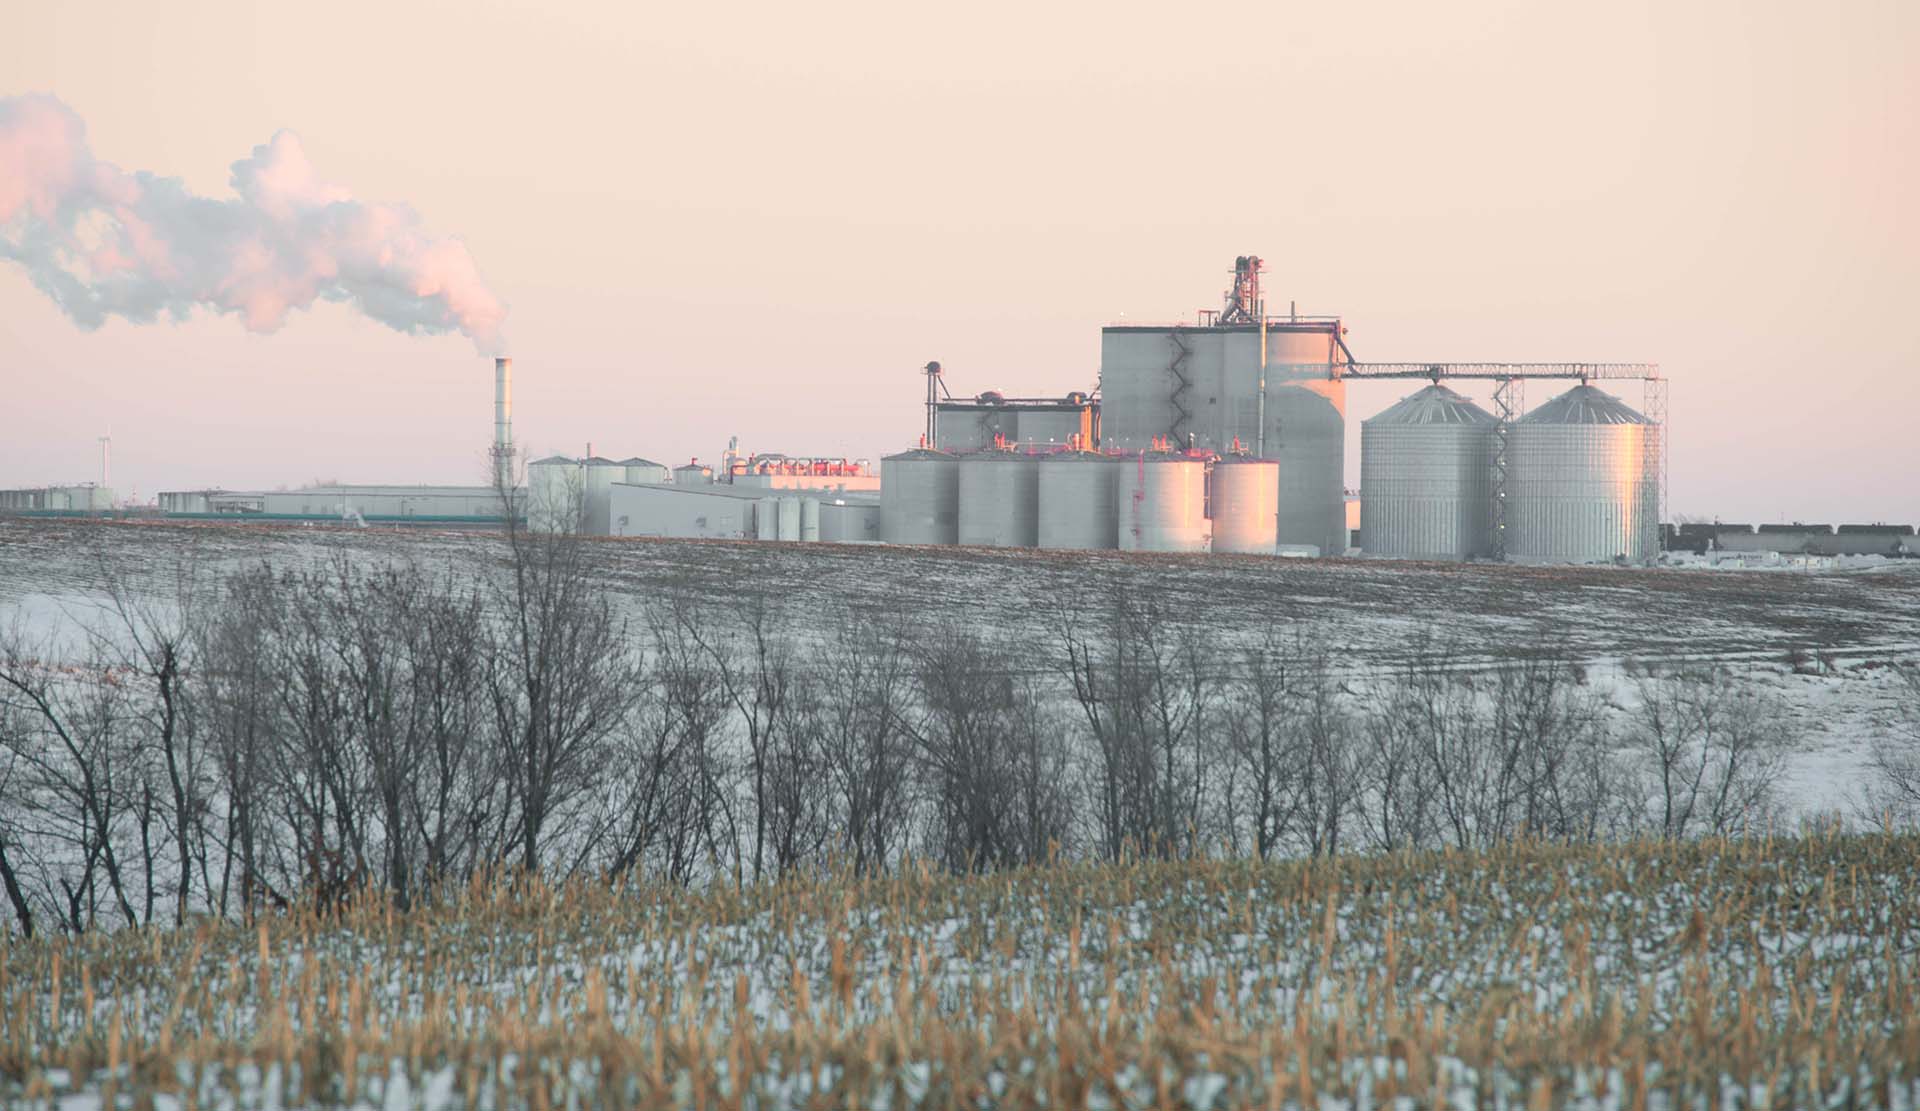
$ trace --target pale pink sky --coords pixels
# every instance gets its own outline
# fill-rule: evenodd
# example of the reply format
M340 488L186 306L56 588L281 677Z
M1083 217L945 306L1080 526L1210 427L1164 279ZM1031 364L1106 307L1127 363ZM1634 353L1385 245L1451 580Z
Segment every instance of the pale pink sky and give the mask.
M530 451L713 458L735 432L749 449L873 456L910 444L920 427L918 365L941 359L956 391L1058 392L1094 384L1102 322L1179 317L1214 303L1236 253L1266 257L1270 301L1345 315L1359 358L1660 361L1672 381L1672 509L1733 519L1920 521L1920 214L1920 3L1331 4L543 5L347 1L327 4L16 4L0 42L0 95L51 92L85 118L96 156L226 197L230 165L283 127L297 132L318 172L363 199L411 204L433 232L461 236L509 311L518 437ZM464 337L409 338L332 304L259 337L228 317L80 332L14 266L0 262L0 487L95 478L98 434L112 427L118 488L255 487L308 480L481 482L491 415L490 369ZM1351 391L1349 481L1357 478L1358 421L1406 391L1370 384Z

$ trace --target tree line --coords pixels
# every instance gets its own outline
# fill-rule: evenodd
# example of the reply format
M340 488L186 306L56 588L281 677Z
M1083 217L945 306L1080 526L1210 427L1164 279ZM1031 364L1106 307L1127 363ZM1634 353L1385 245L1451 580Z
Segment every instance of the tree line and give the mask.
M917 861L956 871L1010 868L1062 858L1282 855L1486 846L1521 837L1576 841L1743 833L1773 821L1794 727L1777 694L1715 667L1641 668L1603 691L1547 643L1489 667L1458 667L1456 644L1417 634L1389 665L1350 666L1320 626L1229 637L1175 620L1153 596L1093 588L1050 604L1047 637L1015 642L989 627L858 608L800 626L781 599L747 585L725 600L666 585L629 612L616 605L585 544L570 536L518 533L442 566L360 560L343 553L297 566L261 564L215 575L185 565L160 585L102 567L102 607L78 643L16 629L0 637L0 871L15 930L30 932L243 916L304 900L330 905L372 889L403 908L484 877L513 872L678 884L750 884L813 868L878 874Z

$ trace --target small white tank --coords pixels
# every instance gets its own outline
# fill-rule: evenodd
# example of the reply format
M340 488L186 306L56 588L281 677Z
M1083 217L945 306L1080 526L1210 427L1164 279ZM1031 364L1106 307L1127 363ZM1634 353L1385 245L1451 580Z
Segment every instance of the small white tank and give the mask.
M1143 452L1120 460L1116 496L1116 509L1119 522L1119 549L1126 551L1202 552L1208 551L1210 531L1205 512L1205 462L1182 454Z
M1001 451L985 451L961 457L959 468L959 507L957 536L960 544L1001 547L1034 547L1038 541L1038 457Z
M1210 507L1212 527L1212 552L1275 555L1279 491L1279 464L1277 460L1230 456L1218 460L1213 468Z

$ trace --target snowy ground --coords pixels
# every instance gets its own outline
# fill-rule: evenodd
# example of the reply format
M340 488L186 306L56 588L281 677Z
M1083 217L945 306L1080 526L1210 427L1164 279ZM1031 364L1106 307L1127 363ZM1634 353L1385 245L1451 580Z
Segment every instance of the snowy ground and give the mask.
M1423 632L1449 639L1462 666L1482 665L1546 643L1572 654L1618 705L1630 701L1633 661L1720 660L1782 693L1797 721L1801 740L1790 770L1791 798L1802 815L1849 807L1859 793L1863 762L1894 688L1886 661L1920 659L1920 562L1857 561L1846 567L1797 571L1498 566L1262 558L614 539L590 541L611 595L632 608L671 589L720 602L757 589L778 602L799 630L832 630L849 610L868 610L927 623L954 620L994 626L1032 649L1027 663L1040 670L1055 647L1055 607L1063 601L1090 601L1119 589L1158 596L1167 614L1234 642L1271 626L1304 631L1356 671L1393 661ZM499 557L499 541L479 534L249 526L0 519L0 621L67 635L99 603L98 572L102 564L138 568L164 578L181 564L212 572L255 562L297 563L344 551L357 560L403 559L430 562Z

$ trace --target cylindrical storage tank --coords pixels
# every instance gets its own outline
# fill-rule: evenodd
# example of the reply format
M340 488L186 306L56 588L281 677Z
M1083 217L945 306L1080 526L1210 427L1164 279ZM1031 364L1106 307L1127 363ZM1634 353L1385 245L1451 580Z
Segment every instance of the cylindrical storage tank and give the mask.
M754 509L755 539L770 541L778 539L779 499L775 497L765 497L757 500Z
M956 456L935 450L920 449L883 457L881 477L881 538L884 543L907 545L958 544L959 462Z
M1118 548L1127 551L1205 552L1209 545L1209 523L1205 515L1205 463L1200 459L1178 454L1143 452L1119 461L1116 488L1116 511L1118 519Z
M695 462L673 468L672 483L688 485L702 485L710 483L713 478L712 468Z
M557 455L534 461L528 465L528 501L526 512L528 527L533 531L550 533L579 531L581 524L582 479L580 462L569 457Z
M1246 457L1226 457L1217 461L1213 469L1211 495L1209 501L1212 534L1211 547L1213 552L1273 555L1276 549L1280 465L1277 460Z
M962 544L1003 547L1032 547L1038 543L1038 458L1009 452L988 451L962 457L959 466L958 542Z
M1658 491L1659 427L1616 398L1584 383L1540 406L1514 423L1509 432L1505 546L1509 558L1540 562L1580 562L1652 559L1658 552Z
M1491 550L1492 494L1495 418L1470 400L1437 383L1413 394L1362 423L1361 548L1366 554L1417 559L1462 560L1487 555Z
M663 465L636 456L622 461L625 472L624 481L629 484L659 484L668 482L668 469Z
M783 541L798 542L801 538L801 513L800 498L792 496L778 498L777 539Z
M583 496L582 531L589 535L604 536L610 534L611 487L614 482L623 480L625 476L624 466L612 460L594 456L582 461L582 484Z
M821 538L821 501L817 498L802 498L800 504L799 539L803 542L818 542Z
M1118 546L1119 519L1117 511L1117 490L1120 466L1127 465L1109 456L1085 452L1065 452L1043 457L1039 465L1037 481L1038 505L1037 544L1040 548L1084 550L1112 549Z

